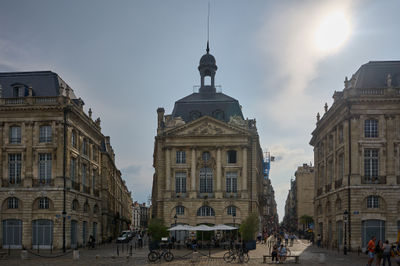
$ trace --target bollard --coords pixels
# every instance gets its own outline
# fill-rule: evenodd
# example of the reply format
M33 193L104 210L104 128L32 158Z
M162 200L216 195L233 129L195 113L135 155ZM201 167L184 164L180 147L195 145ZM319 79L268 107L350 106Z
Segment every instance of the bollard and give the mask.
M117 256L119 256L119 245L117 243Z
M78 260L80 256L79 255L79 250L73 250L73 260Z
M21 259L23 260L27 260L28 258L28 254L27 250L21 250Z
M10 244L8 247L8 256L10 256Z
M122 242L122 253L124 253L124 244Z
M325 254L324 253L320 253L319 260L320 263L324 263L325 261Z
M130 256L132 256L132 245L130 245Z
M39 255L39 244L37 244L37 252Z

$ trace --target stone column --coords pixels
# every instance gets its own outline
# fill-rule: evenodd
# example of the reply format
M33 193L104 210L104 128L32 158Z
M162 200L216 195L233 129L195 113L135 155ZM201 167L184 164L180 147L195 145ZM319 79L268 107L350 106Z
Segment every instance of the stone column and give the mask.
M246 191L247 189L247 147L243 147L242 150L242 191Z
M191 163L191 188L190 190L192 191L190 197L192 198L197 196L195 196L196 194L196 149L194 148L192 148Z
M170 191L171 176L170 169L170 148L166 148L165 151L165 166L166 164L165 173L165 191L166 193Z
M221 171L221 147L218 147L217 150L217 156L216 173L216 198L222 198L222 193L221 186L222 182Z

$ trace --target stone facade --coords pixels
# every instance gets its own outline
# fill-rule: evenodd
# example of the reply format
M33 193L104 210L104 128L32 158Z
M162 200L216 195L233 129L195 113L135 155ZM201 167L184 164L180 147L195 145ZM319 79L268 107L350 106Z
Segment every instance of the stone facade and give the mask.
M306 215L312 217L314 216L314 167L307 164L303 164L303 166L299 166L295 173L296 187L296 211L297 219L296 217L297 222L298 230L303 230L307 229L305 225L301 224L301 216Z
M117 169L104 165L104 158L110 154L105 148L106 138L101 134L100 119L93 120L91 109L87 115L83 110L83 101L75 96L74 91L54 72L37 72L0 73L0 172L1 176L0 199L0 219L2 223L0 230L0 244L4 248L63 248L63 213L65 192L65 244L67 248L85 244L90 235L94 235L97 242L109 236L104 229L103 215L111 211L105 202L109 188L105 180L109 179L106 170ZM126 197L131 197L120 177L113 177L111 182L116 184ZM129 211L121 212L129 223L130 216ZM130 205L123 206L123 210L129 210ZM124 204L130 204L126 198Z
M291 178L290 184L290 188L288 192L288 195L285 202L285 215L283 219L282 223L286 230L293 232L297 229L297 207L298 203L297 200L297 191L296 180L292 179Z
M148 224L149 216L149 207L144 203L141 204L135 201L133 204L132 223L131 229L136 230L142 230L146 228L147 228Z
M152 217L163 218L167 226L173 225L175 213L177 217L177 223L193 225L204 224L240 224L246 216L253 212L260 214L260 201L263 190L262 155L255 120L244 120L240 106L236 100L220 92L215 92L214 79L216 68L215 59L208 51L201 59L199 67L201 78L201 85L198 93L194 93L176 102L172 115L164 115L164 108L158 108L158 125L154 148L154 163L155 173L153 179L152 202ZM207 85L204 77L209 77L211 82Z
M369 238L373 235L382 240L395 241L400 224L400 73L400 61L383 61L381 62L370 62L364 65L354 74L349 81L346 77L344 90L335 92L333 96L334 102L330 109L325 104L325 113L322 118L317 114L317 126L313 132L310 144L314 147L315 183L315 198L314 209L316 224L316 234L320 233L325 246L343 246L345 237L351 248L365 247ZM349 217L345 236L344 215L346 209L349 213Z
M273 187L269 178L264 178L263 183L263 194L261 203L262 213L262 217L261 221L263 232L272 233L272 232L277 230L279 222L278 217L277 209L277 205L275 199L275 193Z

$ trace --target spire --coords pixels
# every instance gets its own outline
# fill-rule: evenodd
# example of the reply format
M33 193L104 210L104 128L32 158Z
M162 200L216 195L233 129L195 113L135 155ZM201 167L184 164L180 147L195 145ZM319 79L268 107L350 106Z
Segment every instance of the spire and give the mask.
M206 51L208 55L210 50L209 47L209 41L207 41L207 46Z

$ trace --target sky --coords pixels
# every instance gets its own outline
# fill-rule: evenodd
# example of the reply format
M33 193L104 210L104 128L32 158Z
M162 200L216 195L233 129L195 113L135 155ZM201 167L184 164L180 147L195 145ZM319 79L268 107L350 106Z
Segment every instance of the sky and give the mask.
M0 72L50 70L59 74L85 102L85 110L93 109L93 117L101 117L103 134L110 136L116 156L116 162L135 200L148 203L154 170L152 166L154 140L157 124L156 108L164 107L167 114L171 113L175 101L193 92L193 86L199 85L198 63L206 48L208 0L117 0L113 1L91 0L80 1L42 0L2 0L0 4ZM400 1L344 0L329 1L285 0L278 1L256 0L210 0L210 49L217 62L216 84L221 86L223 92L239 100L245 118L256 118L261 147L276 158L271 167L270 177L275 190L279 219L283 218L286 197L297 167L313 161L313 151L309 143L316 121L316 113L324 114L324 103L331 105L334 91L342 90L345 76L351 77L361 65L374 60L400 60L399 42ZM321 32L339 38L348 37L335 49L324 49L316 39L321 37ZM347 25L337 31L322 27L333 14L341 14Z

